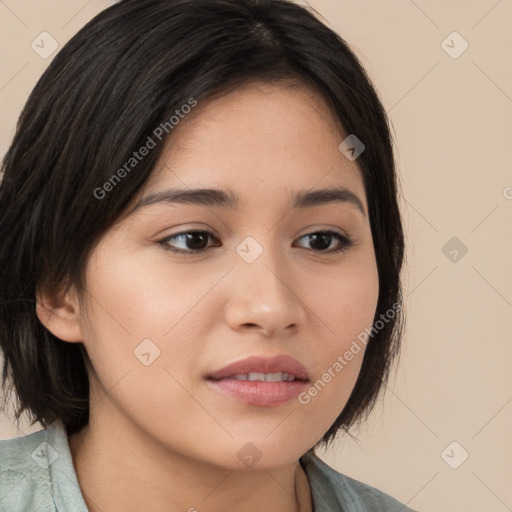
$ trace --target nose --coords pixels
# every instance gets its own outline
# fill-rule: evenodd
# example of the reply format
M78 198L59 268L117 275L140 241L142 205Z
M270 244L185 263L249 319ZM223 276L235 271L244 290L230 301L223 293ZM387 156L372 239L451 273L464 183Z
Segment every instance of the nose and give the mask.
M300 295L300 285L291 267L291 262L286 262L283 256L272 252L267 249L252 263L248 263L238 256L235 257L235 267L230 277L230 295L225 310L225 320L232 329L241 332L257 332L265 336L285 336L296 332L304 326L307 318L307 310L304 300Z

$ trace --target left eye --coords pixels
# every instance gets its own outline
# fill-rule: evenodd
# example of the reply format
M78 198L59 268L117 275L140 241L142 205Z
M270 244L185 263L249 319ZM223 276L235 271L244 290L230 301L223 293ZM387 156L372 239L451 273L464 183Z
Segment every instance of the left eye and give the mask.
M353 245L352 241L347 237L336 232L332 231L322 231L304 235L302 238L310 237L313 248L317 248L316 252L323 252L330 253L344 251ZM338 245L329 249L333 240L338 240Z
M203 230L190 230L190 231L174 234L156 242L166 250L185 255L192 255L203 252L207 249L209 240L214 239L216 246L220 246L220 240L213 233ZM332 253L344 251L353 245L353 242L347 237L339 233L332 231L320 231L304 235L298 239L309 238L310 243L314 252L325 253ZM169 243L172 241L180 241L185 244L185 247L177 248ZM338 245L335 245L332 249L331 245L334 240L338 240Z

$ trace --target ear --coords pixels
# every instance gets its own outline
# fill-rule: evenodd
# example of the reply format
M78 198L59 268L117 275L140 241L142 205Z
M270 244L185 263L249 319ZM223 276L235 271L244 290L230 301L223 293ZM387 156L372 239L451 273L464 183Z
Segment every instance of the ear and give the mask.
M64 341L73 342L83 342L80 309L77 294L73 286L69 291L65 292L58 290L51 291L47 289L42 290L38 290L36 298L36 314L43 325L53 334L58 338Z

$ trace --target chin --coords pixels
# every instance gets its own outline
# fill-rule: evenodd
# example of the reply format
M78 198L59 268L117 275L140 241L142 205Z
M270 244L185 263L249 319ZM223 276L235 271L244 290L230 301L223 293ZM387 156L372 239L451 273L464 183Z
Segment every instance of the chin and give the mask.
M235 471L259 471L279 469L295 463L314 443L313 441L310 445L304 445L302 437L300 445L296 444L286 443L284 439L277 437L271 440L272 434L266 439L263 437L246 437L242 439L231 439L228 446L220 444L216 444L219 452L210 454L210 459L215 459L217 464ZM227 456L227 454L233 454L233 456ZM297 439L295 436L290 439Z

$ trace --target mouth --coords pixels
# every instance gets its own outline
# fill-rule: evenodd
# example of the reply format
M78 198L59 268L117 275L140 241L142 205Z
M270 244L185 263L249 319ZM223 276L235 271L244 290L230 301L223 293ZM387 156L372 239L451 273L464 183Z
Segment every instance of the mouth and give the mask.
M249 373L238 374L223 378L232 379L245 381L249 381L274 382L292 382L296 380L303 380L296 377L297 376L284 372L266 373L254 372ZM211 379L214 380L224 380L222 379Z
M275 407L283 404L294 398L310 385L306 368L296 360L286 355L273 356L275 357L254 356L238 361L210 374L206 378L209 387L225 395L247 404L268 407Z

